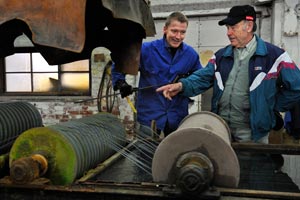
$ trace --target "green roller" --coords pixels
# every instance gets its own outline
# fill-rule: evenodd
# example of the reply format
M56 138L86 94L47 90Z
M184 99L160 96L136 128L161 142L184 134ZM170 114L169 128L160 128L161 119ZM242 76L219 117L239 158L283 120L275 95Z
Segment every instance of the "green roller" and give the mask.
M73 183L75 179L82 176L88 170L95 167L100 163L116 152L117 148L121 149L126 143L126 132L123 124L117 117L109 113L99 113L91 116L45 127L32 128L22 133L14 143L11 149L9 157L10 173L13 180L18 183L27 183L38 176L33 174L34 163L43 163L48 162L44 164L38 168L44 168L39 176L43 175L50 180L53 185L67 185ZM22 158L30 158L28 162L23 162ZM39 161L40 157L44 157L46 161ZM32 155L40 155L38 158Z

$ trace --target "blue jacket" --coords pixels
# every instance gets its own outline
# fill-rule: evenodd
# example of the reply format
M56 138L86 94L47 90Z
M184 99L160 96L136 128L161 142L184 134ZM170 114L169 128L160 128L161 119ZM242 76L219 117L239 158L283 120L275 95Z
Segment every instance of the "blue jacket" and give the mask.
M298 68L285 51L269 43L265 42L256 36L257 42L257 47L256 51L249 61L249 81L250 103L250 119L252 134L252 138L255 142L262 137L267 135L270 130L274 127L276 122L274 112L274 110L282 112L288 110L294 102L300 100L300 72ZM196 71L186 79L180 79L183 85L183 90L182 94L185 96L195 96L207 90L208 88L213 87L212 108L212 112L218 113L218 103L223 93L225 84L234 62L233 47L230 45L217 51L204 69Z
M152 88L138 91L137 104L137 121L143 125L150 126L151 124L151 120L156 120L157 129L163 130L168 119L169 126L173 129L176 129L181 121L188 113L188 105L190 101L188 97L180 96L175 97L172 101L167 100L162 94L155 91L159 86L173 82L178 75L184 75L195 71L202 68L199 59L197 52L190 46L184 43L182 45L176 52L175 56L172 59L172 56L168 49L167 44L164 38L161 39L143 43L142 45L139 72L140 70L139 88L143 88L149 86L156 86ZM113 86L116 82L118 79L125 79L124 74L117 73L113 64L112 71Z

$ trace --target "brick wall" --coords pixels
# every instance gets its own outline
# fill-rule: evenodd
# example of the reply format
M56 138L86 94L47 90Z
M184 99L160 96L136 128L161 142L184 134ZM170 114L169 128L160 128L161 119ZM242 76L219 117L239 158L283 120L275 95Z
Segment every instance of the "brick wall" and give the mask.
M90 101L90 99L97 97L100 84L105 66L110 62L110 52L105 48L100 47L96 49L92 52L91 59L91 85L92 95L85 97L58 97L54 98L50 97L32 98L27 100L38 108L43 120L43 124L46 126L58 123L67 121L72 119L76 119L91 115L98 113L98 105L97 100ZM132 129L134 122L134 117L133 113L126 100L121 98L117 96L112 111L112 113L118 116L122 119L128 130ZM101 111L107 111L106 104L106 98L101 98ZM76 102L83 100L85 101L81 103ZM104 90L104 95L106 90L106 84ZM134 80L134 77L130 78ZM132 96L132 101L134 100Z

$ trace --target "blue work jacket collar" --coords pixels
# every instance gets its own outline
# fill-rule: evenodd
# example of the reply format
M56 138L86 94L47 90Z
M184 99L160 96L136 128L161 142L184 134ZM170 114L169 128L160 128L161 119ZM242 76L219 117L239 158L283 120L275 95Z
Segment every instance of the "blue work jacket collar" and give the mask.
M170 47L166 40L165 36L164 35L162 39L160 39L160 42L164 43L162 44L164 45L159 45L159 43L157 43L156 48L160 50L160 52L163 52L164 50L168 50L169 47L170 49ZM184 50L186 47L183 41L180 46L179 46L177 50Z

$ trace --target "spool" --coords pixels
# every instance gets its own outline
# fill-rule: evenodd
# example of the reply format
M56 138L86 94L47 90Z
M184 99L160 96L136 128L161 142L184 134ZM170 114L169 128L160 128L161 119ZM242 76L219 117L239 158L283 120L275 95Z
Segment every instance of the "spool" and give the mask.
M191 114L183 119L178 129L166 137L158 146L153 157L152 168L152 174L154 182L162 183L175 184L175 186L178 181L180 170L186 172L186 168L178 168L178 163L183 155L188 155L184 157L187 159L189 155L188 154L198 153L203 154L196 159L199 164L194 166L193 171L196 167L197 170L204 170L210 181L204 181L207 187L211 185L223 187L237 187L239 182L240 174L240 169L237 157L231 145L230 129L222 118L211 112L204 111ZM206 188L200 185L197 192L201 192ZM195 189L191 188L184 188L185 192L191 189L195 194ZM212 163L213 169L209 169ZM203 178L199 177L199 180L204 180ZM213 176L209 175L213 172ZM206 156L209 160L207 162ZM192 172L194 176L196 174Z
M126 141L125 136L125 128L119 119L114 115L107 113L99 113L92 116L53 125L46 127L33 128L22 133L14 143L10 152L10 159L9 161L10 169L14 169L14 164L17 160L37 154L44 156L48 163L47 167L48 169L44 176L50 180L53 185L67 185L73 183L75 179L83 175L88 170L95 167L110 156L116 151L111 148L111 143L121 147L125 145ZM14 181L23 183L24 180L17 176ZM18 173L26 178L23 174L30 173L29 171Z
M178 129L192 128L193 127L198 128L196 127L207 129L213 132L217 135L221 137L227 144L231 145L231 136L230 129L225 121L218 115L214 113L207 111L202 111L200 112L196 112L186 116L181 122Z
M35 127L39 127L43 126L42 118L39 112L35 106L27 102L7 102L3 103L0 103L0 153L4 153L8 152L11 146L17 137L23 132L31 128Z

